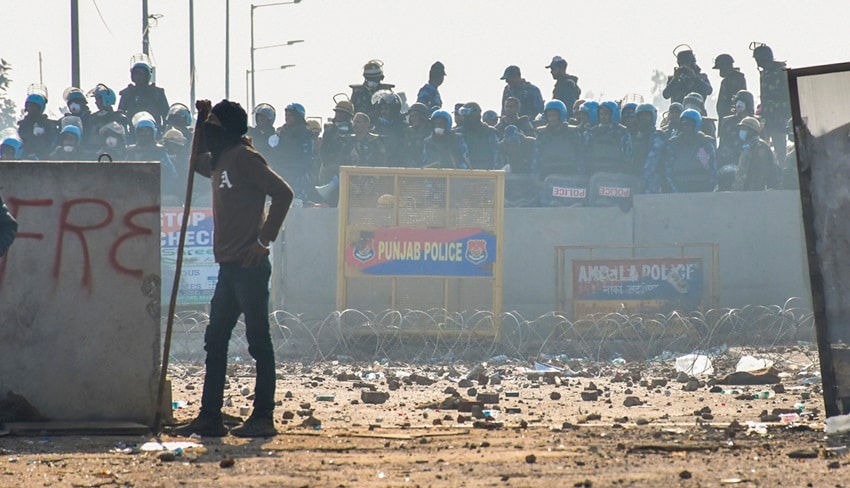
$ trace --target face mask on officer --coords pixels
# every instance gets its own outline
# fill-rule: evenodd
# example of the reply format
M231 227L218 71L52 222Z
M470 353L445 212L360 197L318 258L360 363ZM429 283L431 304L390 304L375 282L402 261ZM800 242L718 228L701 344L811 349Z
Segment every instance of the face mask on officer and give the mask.
M68 104L68 105L70 112L75 115L79 115L83 110L83 108L81 104L77 102L72 102Z
M447 131L447 121L442 117L435 117L433 120L434 129L433 130L434 134L438 136L443 136Z
M738 100L735 104L735 112L739 114L745 113L747 107L745 102L741 100Z
M377 87L379 83L377 81L371 80L367 80L365 84L368 88L372 89Z
M75 148L77 141L76 135L69 133L63 133L61 139L62 148L64 152L72 152Z
M106 136L105 142L106 146L110 148L116 148L118 145L118 141L117 137L112 136L108 136L107 138Z

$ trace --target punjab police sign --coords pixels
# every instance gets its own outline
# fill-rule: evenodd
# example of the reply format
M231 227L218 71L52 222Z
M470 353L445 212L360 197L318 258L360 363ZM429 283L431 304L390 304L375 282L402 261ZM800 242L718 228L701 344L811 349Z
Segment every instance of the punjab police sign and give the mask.
M390 228L380 228L373 231L361 231L359 239L346 249L345 258L346 265L366 274L379 275L468 276L483 276L492 277L496 253L495 234L475 228L452 229Z
M704 290L704 275L702 258L648 258L593 260L572 260L572 282L574 313L576 317L596 313L618 312L627 313L665 313L677 310L695 310L700 308Z

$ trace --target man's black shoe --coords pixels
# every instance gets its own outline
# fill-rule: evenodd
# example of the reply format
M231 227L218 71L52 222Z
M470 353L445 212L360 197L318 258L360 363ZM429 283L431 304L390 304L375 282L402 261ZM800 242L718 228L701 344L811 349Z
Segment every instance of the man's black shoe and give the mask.
M270 417L259 417L251 416L242 426L232 429L231 432L234 436L255 438L260 437L272 437L278 434L278 432L275 427L273 419Z
M223 422L221 416L207 415L200 415L187 425L173 430L174 435L189 437L194 434L204 437L223 437L227 435L228 431Z

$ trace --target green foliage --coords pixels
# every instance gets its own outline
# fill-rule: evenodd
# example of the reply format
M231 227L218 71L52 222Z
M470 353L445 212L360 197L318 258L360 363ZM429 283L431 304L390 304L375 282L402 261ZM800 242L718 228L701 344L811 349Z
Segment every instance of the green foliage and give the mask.
M4 59L0 59L0 129L10 127L15 127L17 122L17 110L14 101L7 96L8 88L11 81L8 74L11 70L11 64Z

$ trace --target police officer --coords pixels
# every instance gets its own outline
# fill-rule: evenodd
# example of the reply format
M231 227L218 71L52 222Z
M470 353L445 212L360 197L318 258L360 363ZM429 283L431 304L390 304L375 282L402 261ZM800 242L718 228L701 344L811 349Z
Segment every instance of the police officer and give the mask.
M63 125L59 135L59 144L47 159L54 161L85 161L91 158L90 154L82 145L84 133L80 119L74 116L69 116L62 119Z
M180 191L177 187L178 177L176 170L163 145L157 143L158 129L154 117L146 112L139 112L132 118L136 136L136 143L128 146L126 150L127 160L132 161L159 161L161 168L161 191L164 197L168 196L176 199L176 203L180 202L179 196Z
M738 125L740 139L743 143L743 150L740 157L732 186L732 191L757 191L775 188L779 174L779 168L776 164L774 156L770 147L760 136L761 132L761 125L755 117L745 117Z
M406 124L401 114L401 99L397 94L391 93L385 93L378 102L380 117L374 124L374 130L381 138L386 153L386 157L383 163L392 166L401 166L404 159L404 132Z
M693 109L698 111L702 117L702 126L701 131L705 134L713 138L717 138L717 127L715 119L707 117L707 112L704 103L704 99L700 94L693 92L685 96L683 100L683 106L685 110L689 109Z
M274 125L276 118L276 111L274 107L267 103L260 103L253 109L254 122L254 126L248 129L247 135L252 138L253 147L271 164L275 159L277 146L279 145L280 139L276 132Z
M97 111L91 114L91 131L98 136L98 142L97 147L102 147L100 136L102 128L113 123L119 124L123 129L122 141L125 137L129 130L130 122L126 115L122 112L114 110L114 106L117 100L115 92L110 88L104 84L100 83L88 92L88 96L94 99Z
M273 170L284 178L290 185L295 193L295 198L304 203L310 200L308 192L313 188L310 177L313 167L313 135L307 126L306 119L306 109L299 103L291 103L285 107L285 122L277 131L279 142L276 161L269 161Z
M354 166L384 166L386 163L386 152L383 140L380 136L369 131L371 124L368 115L359 112L354 115L352 122L352 134L346 138L346 143L343 162L347 165Z
M522 134L516 126L510 125L505 128L505 133L504 137L498 144L497 149L496 164L497 168L506 170L514 174L532 174L532 162L534 155L536 142L535 138L528 137Z
M133 63L130 71L132 83L119 92L120 97L118 110L122 111L131 119L138 113L143 111L149 113L157 125L158 130L163 128L169 108L169 104L164 90L151 82L152 76L152 67L146 55L142 54L133 57Z
M496 161L496 154L498 142L498 138L496 130L482 122L482 111L480 105L475 102L468 102L460 109L464 119L464 124L457 132L462 135L468 149L470 163L473 169L494 169Z
M739 137L739 124L746 117L754 117L754 95L750 92L745 90L741 90L735 94L733 100L734 104L732 113L721 120L720 129L719 145L717 154L718 160L718 165L721 167L730 164L736 165L740 158L741 152L743 149L743 142Z
M710 192L715 191L717 184L717 168L715 146L712 138L700 132L702 117L696 110L690 109L681 113L680 120L680 129L668 142L664 167L665 175L670 191L678 193L691 192Z
M531 83L522 78L521 72L519 66L511 65L506 68L501 78L506 81L506 85L503 91L502 100L502 107L504 107L505 101L510 97L516 97L520 102L520 115L526 115L530 120L534 120L537 115L543 112L544 104L540 89Z
M521 102L515 97L509 97L503 101L502 111L502 115L495 127L500 137L502 137L506 127L512 125L516 127L527 137L534 137L535 130L528 116L520 115L521 107Z
M408 113L408 125L405 129L404 138L404 166L409 167L418 167L421 163L423 155L425 139L431 134L430 111L424 104L417 102L410 106Z
M355 112L361 112L369 115L373 123L380 118L379 110L373 103L373 95L380 90L388 91L392 92L395 85L383 83L384 76L383 65L383 61L374 59L367 62L363 68L364 83L357 85L349 85L352 90L350 100L353 104Z
M446 76L445 68L442 62L437 61L430 67L429 74L429 81L418 92L416 102L421 103L429 109L429 114L442 108L442 100L439 92L439 88L442 84Z
M747 85L745 76L738 67L734 67L734 61L731 55L727 54L720 54L715 58L713 69L718 70L722 80L717 96L716 108L718 119L722 120L722 118L732 114L732 110L734 106L734 96L741 90L747 90Z
M664 132L656 128L657 116L657 110L651 103L643 103L636 106L634 129L632 133L633 162L633 174L643 177L646 193L660 193L662 189L661 183L662 179L661 171L667 138Z
M750 45L760 73L760 95L761 107L759 113L764 122L764 134L769 138L773 148L775 156L780 165L784 164L786 149L786 124L791 115L790 110L790 98L785 69L787 64L775 60L772 49L765 44L755 42Z
M462 136L452 131L452 117L447 111L439 110L431 114L432 132L424 141L422 167L433 168L470 169L469 153Z
M14 128L7 128L0 131L0 160L9 161L20 160L22 156L23 143L16 129Z
M553 90L553 99L561 100L567 109L568 119L573 116L572 108L575 102L581 95L581 89L577 86L578 77L566 73L566 69L568 65L567 61L560 56L555 55L552 59L549 65L544 68L551 70L550 73L555 82Z
M636 172L630 166L632 151L631 137L626 127L619 123L620 115L620 109L616 102L608 101L599 104L598 115L599 123L583 134L583 142L586 162L590 175L599 172L634 174Z
M674 102L682 103L684 98L688 93L695 92L700 94L704 99L712 93L712 88L709 80L706 74L702 72L696 61L695 55L689 46L685 45L680 45L674 50L677 60L677 66L674 70L674 74L668 77L667 84L662 93L663 97Z
M79 140L79 145L83 148L93 150L97 143L96 133L92 129L92 122L91 118L92 114L85 95L82 90L76 87L68 87L63 94L69 113L59 120L60 127L63 127L62 120L68 117L74 117L78 118L82 125L83 139Z
M22 153L24 159L46 159L55 148L58 142L59 130L57 121L51 119L44 113L47 101L47 88L40 85L31 85L28 89L28 95L25 102L25 115L18 123L18 132L23 143Z
M99 142L98 149L95 154L99 157L104 154L108 154L112 161L127 161L126 146L126 131L125 127L118 123L113 121L101 127L98 132L98 140Z
M190 110L184 103L173 103L169 108L168 113L166 117L166 121L164 133L170 129L174 129L179 131L187 141L191 141L193 136L193 118ZM187 162L188 160L188 153L187 155Z
M680 117L684 110L683 104L676 102L670 104L667 112L665 112L661 125L661 129L667 135L668 139L672 137L678 133L680 126Z
M323 183L329 181L338 174L338 169L343 160L343 155L346 144L346 140L352 133L352 119L355 114L353 103L346 99L340 99L334 106L334 117L327 120L323 127L323 140L320 150L322 165L319 176L319 182Z
M532 172L540 184L548 176L552 174L560 174L573 176L584 175L586 171L583 164L581 138L578 128L571 126L567 123L567 113L566 106L559 100L551 100L544 105L544 113L546 124L538 129L534 153L532 161Z

